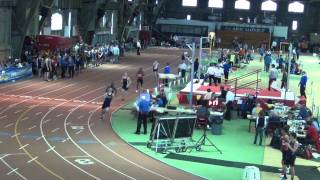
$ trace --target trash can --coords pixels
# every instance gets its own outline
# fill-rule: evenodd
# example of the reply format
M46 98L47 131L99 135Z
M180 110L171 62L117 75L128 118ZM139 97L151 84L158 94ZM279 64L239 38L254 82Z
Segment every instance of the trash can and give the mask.
M212 123L211 129L211 133L215 135L221 135L222 133L223 116L223 115L212 115L209 117Z

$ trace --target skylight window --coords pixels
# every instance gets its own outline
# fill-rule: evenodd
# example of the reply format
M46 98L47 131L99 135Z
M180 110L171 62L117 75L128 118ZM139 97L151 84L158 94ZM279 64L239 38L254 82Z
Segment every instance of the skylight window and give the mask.
M191 15L187 15L187 20L191 20Z
M196 7L197 5L197 0L183 0L182 2L182 6L187 6Z
M261 10L266 11L276 11L277 9L277 3L271 0L266 0L268 1L264 1L261 5Z
M288 10L289 12L302 13L304 12L304 4L303 4L299 2L295 1L295 2L289 4L288 6Z
M295 31L298 29L298 21L297 20L293 20L292 23L292 30Z
M209 0L208 3L208 7L213 8L223 8L223 0Z
M250 1L246 0L238 0L236 1L235 2L235 9L248 10L250 9Z
M61 14L59 13L54 13L53 15L52 13L51 20L51 30L62 30L63 26L63 18Z

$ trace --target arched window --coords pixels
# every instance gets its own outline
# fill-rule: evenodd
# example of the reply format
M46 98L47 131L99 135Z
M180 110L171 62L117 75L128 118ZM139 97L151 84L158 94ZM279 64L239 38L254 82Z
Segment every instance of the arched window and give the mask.
M197 0L183 0L182 3L183 6L189 6L196 7L197 5Z
M209 0L208 3L208 7L213 8L223 8L223 0Z
M277 9L277 3L271 0L267 0L267 1L262 2L261 6L261 10L266 11L276 11Z
M51 20L51 30L62 30L63 28L63 19L62 14L58 13L54 13L53 15L52 13Z
M187 16L187 20L191 20L191 15L188 14Z
M299 2L295 1L295 2L289 4L288 6L288 10L289 12L302 13L304 12L304 4L303 4Z
M249 10L250 8L250 1L246 0L236 0L235 3L235 9Z
M297 20L293 20L292 23L292 30L295 31L298 29L298 21Z

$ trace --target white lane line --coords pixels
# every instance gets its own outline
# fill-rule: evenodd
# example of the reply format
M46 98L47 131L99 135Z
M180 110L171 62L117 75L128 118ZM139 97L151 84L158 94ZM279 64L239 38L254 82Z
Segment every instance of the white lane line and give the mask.
M99 180L101 179L88 172L84 170L80 167L76 165L72 162L69 160L65 158L59 153L54 149L52 151L58 156L66 162L80 171L89 176L97 180ZM46 113L41 119L40 124L40 131L42 136L44 136L44 138L43 138L48 147L51 148L52 146L46 138L45 139L43 128L43 122L46 117L55 109L70 101L65 101L67 102L63 102L57 105L52 109L47 112ZM104 86L99 87L101 88L97 88L79 96L71 99L72 100L79 98L91 93L105 88Z
M39 97L36 99L43 100L51 100L51 98L45 97Z
M5 116L1 116L0 119L3 119L7 117L7 115L3 115Z
M9 105L9 106L0 112L0 114L2 114L13 107L23 103L32 99L26 99L21 101L20 101L17 103ZM45 93L41 94L37 96L32 97L35 98L48 94L49 94L53 92L58 91L62 89L66 88L70 86L73 86L73 84L69 84L71 85L60 87L62 88L55 89L51 91L49 91ZM29 108L33 108L38 106L36 105L31 105L33 106L29 106ZM60 84L58 83L54 83L51 85ZM15 96L14 94L13 98ZM63 95L65 95L64 93Z
M82 115L77 118L77 119L81 119L85 116Z
M56 128L51 131L53 133L59 130L60 130L60 128Z
M79 131L75 133L77 135L81 133L82 131L83 133L83 130L79 130Z
M13 135L12 134L11 138L15 138L15 137L20 135L20 133L18 133Z
M37 137L36 140L37 141L38 141L44 137L45 136L39 136L41 137Z
M14 125L14 123L11 123L5 126L3 127L6 128L7 128Z
M38 106L39 105L33 105L29 106L30 109L32 109Z
M67 125L66 123L71 114L77 109L78 109L86 104L87 103L85 103L76 106L73 111L69 112L67 116L65 117L64 122L64 130L67 136L74 145L85 154L102 165L124 176L129 179L133 180L137 180L135 178L127 174L116 169L110 165L109 165L105 163L93 156L82 148L79 144L76 143L70 135L67 129ZM91 99L93 100L88 101L88 103L92 102L98 98L102 97L103 96L98 96L98 97Z
M93 114L91 114L88 118L87 124L89 128L88 128L91 134L98 143L99 143L108 150L115 155L131 164L144 170L150 173L158 176L168 180L171 180L171 178L165 176L149 169L145 167L130 160L116 152L103 143L93 132L90 125L90 121L92 118ZM111 117L113 116L111 115L122 107L123 106L120 106L112 112L110 117ZM96 108L95 111L99 110L101 108ZM111 122L111 118L110 119Z
M89 157L84 155L82 156L64 156L64 158L87 158Z
M44 120L47 116L49 114L55 109L61 106L67 102L65 102L57 105L53 108L47 112L46 113L41 119L40 126L40 130L41 134L44 138L43 138L45 142L48 146L48 147L52 147L52 146L46 138L45 138L43 128L43 122ZM53 149L52 151L58 156L66 162L77 169L95 179L101 179L84 170L78 166L76 165L72 162L65 158L59 153L55 150ZM103 86L99 88L97 88L82 95L75 98L72 98L71 100L82 97L92 92L106 88ZM98 96L101 97L103 96ZM71 101L66 101L69 102Z
M20 147L19 150L23 149L28 146L29 146L29 144L25 144L25 145Z
M33 158L26 162L28 163L28 164L37 159L38 159L38 156L37 156Z
M60 114L55 117L60 117L64 115L62 114Z
M49 152L55 148L55 146L52 147L45 151L48 152Z
M24 117L24 118L20 120L23 121L30 119L29 118L29 117Z
M54 99L55 101L59 101L66 102L68 100L64 99Z
M27 98L31 99L33 97L31 96L18 96L22 98Z
M65 139L61 141L63 143L67 141L68 140L70 139L68 138Z
M21 179L26 180L28 179L22 175L17 171L19 169L17 168L15 169L8 164L5 160L1 159L1 161L12 171L10 174L10 172L6 174L9 175L13 172L15 172L15 174L17 174Z
M48 122L52 120L50 119L48 119L44 121L43 124L47 123Z
M6 98L1 100L0 101L1 102L5 101L11 98ZM5 107L1 107L0 110L4 108Z
M31 130L37 127L37 125L35 125L29 128L27 129L30 130Z
M0 154L0 157L5 155L9 156L13 156L24 155L28 155L25 153L16 153L12 154L8 153L9 154Z
M37 116L39 115L42 114L42 112L38 112L34 114Z
M24 110L18 110L13 113L16 114L17 114L23 111Z
M4 155L0 157L1 160L10 155L11 154L4 154Z
M68 125L72 124L72 121L71 121L66 124Z
M73 109L70 109L67 111L71 112L75 110L75 108L71 108Z
M34 92L39 91L39 90L48 88L55 85L60 84L58 82L56 83L54 83L50 85L43 86L40 88L35 89L24 93L19 95L19 96L28 94ZM46 95L44 94L42 94L36 97L41 97L42 95ZM46 94L48 94L47 92Z
M16 169L13 169L9 172L6 174L9 175L17 171L18 169L19 168L14 168Z

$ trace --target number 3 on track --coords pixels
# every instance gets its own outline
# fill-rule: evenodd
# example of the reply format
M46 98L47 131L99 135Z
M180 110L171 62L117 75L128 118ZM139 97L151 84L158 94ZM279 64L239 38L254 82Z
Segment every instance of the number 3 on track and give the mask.
M81 165L91 165L95 163L89 159L77 159L74 161Z

